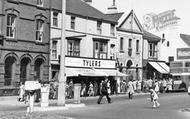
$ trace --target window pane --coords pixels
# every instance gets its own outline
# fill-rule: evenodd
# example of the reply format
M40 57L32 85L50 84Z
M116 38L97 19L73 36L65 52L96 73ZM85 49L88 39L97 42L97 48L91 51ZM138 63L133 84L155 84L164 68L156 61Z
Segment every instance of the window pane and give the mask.
M123 50L123 38L121 36L120 41L120 50Z

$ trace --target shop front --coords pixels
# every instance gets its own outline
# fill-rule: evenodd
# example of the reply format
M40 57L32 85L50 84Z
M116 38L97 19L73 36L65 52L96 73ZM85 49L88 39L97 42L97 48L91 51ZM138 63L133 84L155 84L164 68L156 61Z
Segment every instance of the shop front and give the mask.
M117 87L116 89L117 83L117 77L122 76L126 76L126 74L124 74L116 70L116 61L114 60L102 59L98 59L82 57L70 57L66 56L65 60L65 64L66 68L65 68L67 80L68 88L70 84L80 83L82 87L81 90L85 88L85 95L82 96L89 96L89 90L93 85L94 95L99 95L100 85L102 81L106 77L108 77L111 89L111 94L113 94L117 92Z
M169 68L168 64L167 66L165 62L161 61L147 61L145 62L144 60L144 68L143 66L144 74L144 78L147 79L151 79L149 78L153 79L157 79L168 78L169 74Z

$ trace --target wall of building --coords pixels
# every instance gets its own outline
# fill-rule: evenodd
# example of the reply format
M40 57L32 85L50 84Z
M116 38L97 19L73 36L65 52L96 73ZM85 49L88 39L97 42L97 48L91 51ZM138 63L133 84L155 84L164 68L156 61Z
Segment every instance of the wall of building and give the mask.
M45 0L44 2L44 6L43 7L39 7L36 5L36 1L32 0L25 0L13 1L11 0L3 1L4 3L3 4L1 0L0 5L5 7L0 7L3 10L0 10L0 18L2 18L2 22L0 19L0 28L2 28L2 33L4 36L3 43L0 47L0 86L3 86L5 78L6 71L5 70L5 62L7 58L15 59L15 64L13 68L14 73L12 77L12 82L11 86L15 87L14 86L14 82L20 82L20 76L21 72L20 69L22 65L21 64L22 60L24 59L28 59L30 65L27 67L30 67L29 72L29 78L28 76L26 80L46 80L47 82L49 75L49 44L50 34L49 36L50 31L49 27L50 23L49 18L50 13L49 12L49 0ZM15 33L15 37L11 38L6 37L6 33L7 15L9 11L12 12L16 13L17 17L16 18L16 24L15 29L16 29ZM43 38L42 42L37 42L36 39L36 17L39 17L37 16L43 17L44 21ZM41 79L35 79L36 72L35 71L35 67L36 63L40 60L43 61L43 66L42 70Z

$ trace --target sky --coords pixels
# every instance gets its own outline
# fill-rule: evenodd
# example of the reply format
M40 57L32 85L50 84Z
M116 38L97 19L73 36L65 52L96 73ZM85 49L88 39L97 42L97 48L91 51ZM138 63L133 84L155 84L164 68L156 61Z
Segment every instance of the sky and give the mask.
M126 12L128 13L133 9L135 13L141 24L142 24L145 22L143 18L143 16L149 13L151 13L158 14L166 11L175 9L175 15L181 19L178 22L178 27L177 27L174 29L171 30L175 30L176 30L181 33L188 34L190 35L190 29L189 31L190 23L190 15L189 13L190 9L189 4L190 6L190 0L114 0L116 1L116 5L118 9L118 12ZM104 13L107 13L107 8L113 4L113 0L92 0L92 5L96 8ZM170 30L168 28L163 31L162 32Z

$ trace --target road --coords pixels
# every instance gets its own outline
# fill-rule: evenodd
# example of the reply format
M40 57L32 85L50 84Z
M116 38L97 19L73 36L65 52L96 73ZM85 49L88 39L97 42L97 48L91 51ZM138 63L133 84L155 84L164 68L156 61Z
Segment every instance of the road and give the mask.
M190 107L190 96L185 93L168 93L164 94L159 94L159 101L161 105L160 108L154 109L152 107L152 102L146 98L149 98L149 95L145 95L135 96L133 100L129 100L127 96L128 95L112 96L112 103L108 104L104 96L104 99L103 97L102 104L97 104L97 99L98 97L83 99L82 102L86 104L86 107L78 108L70 108L67 110L61 111L57 111L43 112L39 114L44 115L47 117L51 117L47 119L53 119L59 117L61 117L58 119L63 119L61 118L68 119L190 119L190 111L188 112L182 112L181 110L185 108ZM14 114L21 115L18 113L22 113L26 111L26 107L11 106L1 105L0 109L0 113L4 114L5 116L5 111L10 115L16 115ZM39 119L39 117L34 118ZM68 118L63 118L65 117L70 117ZM36 115L35 113L32 115Z
M180 110L187 107L190 107L190 97L185 93L172 93L170 94L160 94L159 97L159 101L161 105L160 108L156 109L152 109L152 103L148 100L148 96L138 96L136 97L132 100L127 99L127 97L115 98L113 98L113 103L109 104L107 104L106 99L102 100L103 104L98 105L97 103L96 105L96 100L91 100L91 103L88 103L86 107L78 109L79 108L72 109L72 111L68 110L61 113L67 116L67 117L71 117L75 119L190 119L189 114L190 116L190 112L185 113Z

